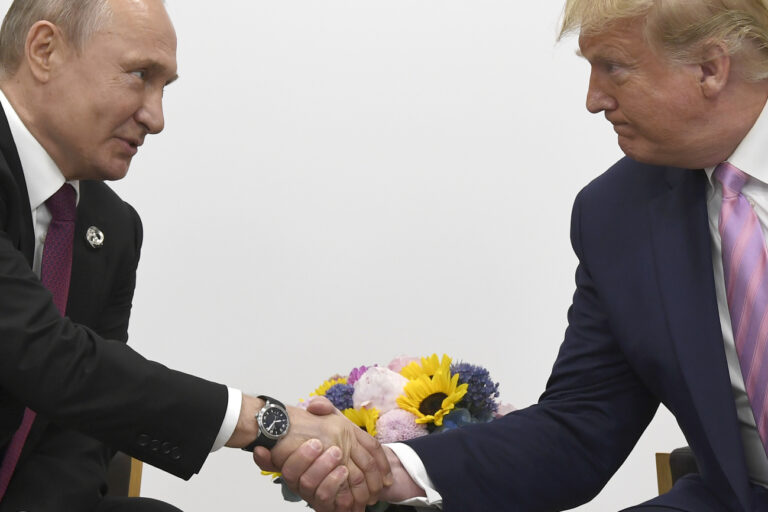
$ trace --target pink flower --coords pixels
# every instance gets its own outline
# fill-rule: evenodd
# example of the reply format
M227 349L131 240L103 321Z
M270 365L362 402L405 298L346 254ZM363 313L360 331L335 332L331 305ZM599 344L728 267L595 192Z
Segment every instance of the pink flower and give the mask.
M354 390L352 398L354 407L357 408L365 407L378 409L382 415L387 412L398 407L396 401L397 397L402 394L404 386L408 381L405 377L386 368L378 367L372 367L367 370L357 381L354 386Z
M354 385L364 373L368 370L368 366L363 365L359 367L355 368L350 372L347 382L350 385ZM373 366L378 366L377 364Z
M495 418L499 418L516 410L516 408L512 405L508 403L500 403L497 411L494 416Z
M396 373L400 373L401 370L411 362L418 362L421 360L417 357L399 356L394 359L388 364L388 368Z
M428 432L426 424L416 424L416 416L409 412L401 409L394 409L381 416L377 422L376 427L377 432L376 437L381 443L387 443L398 442L423 436L428 434Z

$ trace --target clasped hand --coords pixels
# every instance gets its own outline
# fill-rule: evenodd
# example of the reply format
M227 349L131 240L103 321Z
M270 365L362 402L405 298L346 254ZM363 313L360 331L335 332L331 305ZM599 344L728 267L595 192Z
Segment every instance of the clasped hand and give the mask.
M392 475L387 458L378 441L348 420L326 398L315 398L306 411L300 408L288 407L291 425L288 435L279 441L271 451L259 446L254 451L254 460L264 471L282 471L283 479L290 488L320 512L364 511L366 505L375 503L384 487L392 484Z

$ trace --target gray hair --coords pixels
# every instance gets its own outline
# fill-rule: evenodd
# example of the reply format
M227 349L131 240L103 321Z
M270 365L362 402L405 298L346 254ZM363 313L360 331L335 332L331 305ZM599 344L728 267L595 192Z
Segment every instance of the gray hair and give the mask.
M57 26L77 51L81 51L92 35L102 27L105 22L109 20L112 12L108 0L14 0L3 21L0 31L0 78L4 79L15 74L21 63L25 53L26 40L30 29L37 21L45 20Z

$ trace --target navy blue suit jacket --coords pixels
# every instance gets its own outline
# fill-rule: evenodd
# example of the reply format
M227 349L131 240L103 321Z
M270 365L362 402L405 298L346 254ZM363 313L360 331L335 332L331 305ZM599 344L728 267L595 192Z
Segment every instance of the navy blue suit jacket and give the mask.
M594 498L626 458L662 402L674 414L696 456L706 488L729 510L753 510L752 498L724 350L716 300L706 204L706 177L703 171L649 166L624 158L582 190L574 203L571 238L579 263L576 273L576 287L564 340L545 391L539 403L490 423L417 439L409 443L421 457L444 502L444 511L499 510L545 511L571 508Z

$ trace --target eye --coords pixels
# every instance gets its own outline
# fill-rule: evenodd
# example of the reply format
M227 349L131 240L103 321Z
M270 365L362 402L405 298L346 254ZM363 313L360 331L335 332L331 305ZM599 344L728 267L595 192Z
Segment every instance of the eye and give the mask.
M145 70L136 70L129 73L131 74L142 80L144 80L147 74Z
M622 67L622 66L614 62L609 61L604 63L604 70L609 74L614 74L620 71Z

